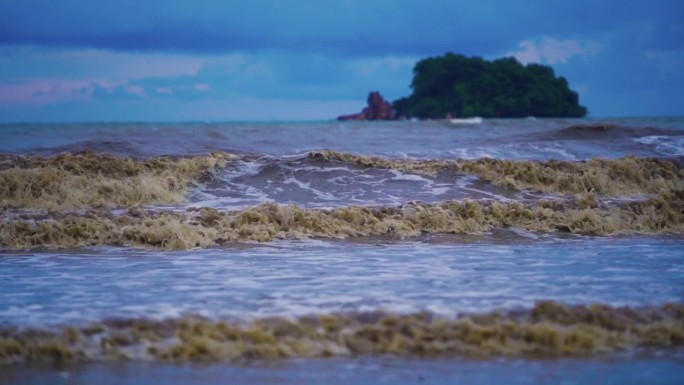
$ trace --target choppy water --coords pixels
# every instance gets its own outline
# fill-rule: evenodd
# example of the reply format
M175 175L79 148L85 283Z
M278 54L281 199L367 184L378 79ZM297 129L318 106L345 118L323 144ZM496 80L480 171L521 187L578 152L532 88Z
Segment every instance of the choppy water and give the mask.
M600 303L634 307L684 301L684 239L680 235L601 237L529 233L512 228L480 234L427 235L408 239L363 238L342 241L324 240L280 241L261 244L232 244L208 249L170 252L119 247L95 247L65 250L0 250L0 324L51 328L56 325L77 325L110 318L165 317L198 314L209 317L246 320L268 316L291 316L380 309L401 314L424 310L447 317L493 310L528 308L541 299L570 304ZM516 191L492 185L473 176L441 172L433 176L364 167L302 156L310 151L328 149L386 158L550 160L580 161L595 157L617 158L629 155L681 160L684 155L684 118L610 119L611 128L579 128L575 125L605 123L594 120L486 120L480 125L454 125L443 122L362 122L186 124L122 124L0 125L0 153L49 155L87 150L140 158L162 155L205 154L210 151L227 151L241 156L210 180L198 182L181 204L156 206L158 210L184 211L188 207L211 207L223 210L241 209L268 202L314 208L380 205L397 206L416 200L426 202L469 199L523 202L560 197L532 191ZM498 383L503 379L519 383L673 383L684 370L676 352L665 353L657 358L642 356L598 360L538 361L405 361L373 358L345 361L291 363L256 369L252 367L90 366L64 369L65 377L53 371L14 369L13 376L0 378L0 382L85 383L105 375L140 384L151 378L166 378L168 383L201 382L198 376L208 375L207 384L234 376L239 382L328 383L429 383L471 382Z
M415 122L322 122L300 123L204 123L170 124L142 123L37 124L0 125L4 139L0 145L0 152L50 154L66 151L92 150L122 155L142 157L171 154L200 154L220 150L241 154L264 155L279 157L304 153L311 150L330 149L359 154L393 157L444 158L554 159L577 160L598 156L612 158L626 155L653 156L684 155L684 118L666 118L576 119L486 119L482 124L460 125L441 121ZM612 123L614 128L606 130L576 130L568 127L577 125Z
M3 284L1 321L27 325L70 324L113 317L132 318L149 316L161 319L189 314L238 319L285 315L325 314L341 311L372 311L378 309L407 313L425 310L446 316L495 310L531 307L535 301L548 298L570 304L606 303L616 305L642 306L681 301L684 296L684 240L675 238L605 238L534 239L507 234L503 236L441 237L420 242L364 243L310 241L168 253L120 249L82 250L75 252L6 254L0 261L0 280Z
M225 209L239 209L267 202L282 204L296 204L301 207L312 208L331 208L355 205L400 205L413 200L432 202L470 198L486 198L504 201L514 197L524 199L527 194L510 192L483 182L476 177L443 173L433 177L410 174L395 170L369 169L305 157L295 157L288 159L265 157L256 158L246 157L237 161L235 167L219 173L217 179L202 185L192 193L186 203L187 207L211 207Z
M396 170L371 169L306 157L307 152L328 149L354 154L379 156L392 159L476 159L484 157L513 160L556 160L579 161L596 157L617 158L629 155L644 157L664 157L682 162L684 155L684 118L627 118L602 121L587 119L549 119L485 120L483 124L457 125L444 122L360 122L278 123L144 124L124 123L0 125L0 153L54 155L66 151L76 152L88 150L130 157L201 154L217 151L239 154L240 158L210 181L200 184L178 208L209 206L222 209L238 209L268 202L322 208L343 207L351 205L400 205L412 200L431 202L469 198L473 199L522 200L530 196L539 198L531 192L516 192L496 187L469 175L438 174L434 177L404 173ZM583 129L577 125L611 124L609 129Z

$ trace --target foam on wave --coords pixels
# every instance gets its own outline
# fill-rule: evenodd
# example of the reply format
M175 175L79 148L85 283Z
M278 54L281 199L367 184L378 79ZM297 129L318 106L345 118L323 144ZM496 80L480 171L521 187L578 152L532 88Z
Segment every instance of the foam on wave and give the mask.
M584 162L553 161L522 161L500 160L485 158L473 161L461 160L415 160L399 159L393 160L376 157L367 157L330 150L310 152L310 158L344 162L367 168L395 169L407 172L432 175L444 170L473 174L497 185L518 190L531 189L554 193L595 193L608 196L636 195L661 192L684 187L684 170L680 169L675 163L665 159L628 157L612 160L597 158Z
M179 158L165 157L157 157L145 160L140 160L90 152L75 154L65 153L51 158L8 155L0 156L0 208L41 209L69 209L95 207L129 207L148 204L175 204L183 201L189 183L200 178L216 168L225 167L227 161L233 158L232 154L222 153L213 153L207 156L183 157Z
M675 190L647 200L583 208L593 204L582 201L576 204L558 201L541 201L534 205L495 202L450 201L434 204L414 202L398 207L371 207L353 206L335 209L305 209L292 205L265 204L243 210L223 211L209 208L189 209L185 212L156 211L133 209L122 215L115 216L106 211L91 211L84 214L74 213L52 213L48 215L26 215L0 223L0 245L10 248L47 247L69 247L95 245L124 245L170 249L187 249L217 245L239 241L271 241L275 239L330 238L346 238L364 236L391 237L417 236L424 233L479 233L499 228L514 227L530 231L561 232L596 235L629 234L684 234L684 190Z
M429 358L460 357L485 358L494 356L543 358L589 356L636 348L676 348L684 345L684 304L672 304L643 308L615 307L600 304L571 306L543 300L530 310L504 311L467 315L452 319L435 316L429 313L402 314L372 313L337 313L291 319L275 317L258 319L245 323L220 321L190 316L165 320L121 319L94 323L83 326L68 326L58 330L42 329L0 328L0 364L27 362L117 361L141 360L146 361L200 362L263 360L300 357L317 358L336 356L395 355Z
M186 200L188 185L213 178L213 170L226 167L235 156L225 153L213 153L207 156L179 157L157 157L144 160L87 152L78 154L64 154L49 158L9 155L0 156L0 209L35 209L68 210L81 208L114 207L130 207L159 204L177 204ZM475 161L459 160L420 160L367 157L334 151L318 151L307 154L307 159L343 162L358 167L396 170L411 174L435 175L442 171L473 174L486 181L511 190L532 189L550 193L567 194L593 193L602 196L628 196L660 193L684 188L684 172L672 160L629 157L614 160L594 159L584 162L550 161L509 161L484 158Z

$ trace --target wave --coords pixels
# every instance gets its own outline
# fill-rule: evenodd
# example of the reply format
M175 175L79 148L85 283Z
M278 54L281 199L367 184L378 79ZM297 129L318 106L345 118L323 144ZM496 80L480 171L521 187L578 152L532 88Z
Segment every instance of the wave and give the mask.
M397 237L416 236L426 233L481 233L495 229L512 227L529 231L548 232L565 232L594 235L631 234L684 234L684 190L675 190L647 200L600 206L592 197L583 197L575 202L541 201L533 205L495 202L450 201L434 204L414 202L398 207L371 207L353 206L331 210L321 209L303 209L294 205L265 204L243 210L223 211L209 208L189 209L185 213L134 209L116 216L109 212L92 211L85 213L52 213L40 215L23 215L18 218L0 222L0 246L16 249L34 247L75 247L95 245L124 245L170 249L188 249L218 245L240 241L253 241L264 242L279 239L377 237Z
M621 125L609 122L603 123L596 123L573 125L551 132L545 132L536 134L535 139L540 140L595 140L614 139L637 138L647 136L672 136L681 135L683 131L655 127L643 126L633 126Z
M645 136L634 139L634 141L643 145L654 148L659 153L675 157L679 157L684 156L684 136L670 136L657 135L653 136Z
M0 156L0 208L43 209L70 209L100 207L128 207L146 204L171 204L183 201L189 182L206 177L211 170L225 166L227 161L232 159L232 155L225 153L213 153L207 156L185 157L158 157L142 160L92 152L86 152L77 154L66 153L49 158L9 155Z
M254 168L255 157L216 153L200 156L135 159L95 153L63 154L50 158L6 155L0 157L0 206L5 210L0 219L0 246L13 249L32 247L76 247L92 245L124 245L170 249L189 249L242 241L270 241L276 239L379 237L400 237L442 233L480 233L510 227L531 231L608 235L613 234L684 234L684 174L675 160L630 157L614 160L594 159L586 162L538 161L385 159L331 151L316 151L299 157L271 158ZM390 199L389 204L361 205L354 204L327 208L314 208L259 202L269 196L255 194L286 188L306 191L299 201L309 202L311 193L321 202L336 202L335 183L352 183L351 190L358 190L359 179L368 177L369 169L393 170L388 177L373 179L370 189L375 190L378 185L395 184L400 191L409 183L419 184L429 190L430 197L439 199L451 189L459 188L466 194L463 200L446 199L434 203L415 202L416 193ZM256 204L236 210L220 210L203 206L202 201L188 202L189 191L213 192L213 199L220 201L227 191L224 187L247 174L259 176L260 189L251 195ZM321 170L339 169L341 162L345 168L361 168L362 174L341 182L333 176L326 176L331 182L323 189L288 175L282 175L282 187L271 187L270 178L286 169L299 173L315 170L308 178L320 177ZM507 191L518 192L531 189L559 195L546 202L535 195L526 201L515 192L510 199L491 188L472 189L462 174L474 175ZM439 174L441 178L462 180L452 184L434 183ZM469 190L477 191L478 201L470 200ZM638 196L630 201L609 197ZM240 196L245 189L229 193ZM45 209L49 211L16 211Z
M234 178L246 166L232 160L255 158L247 156L240 158L232 154L216 152L206 156L164 157L137 159L90 152L75 154L63 154L49 158L11 155L0 155L0 209L55 209L62 210L104 207L129 207L158 204L177 204L186 200L189 186L217 179L220 170L234 171ZM277 173L279 166L286 166L292 170L305 170L313 165L323 170L337 167L340 162L346 165L366 169L385 169L433 177L444 172L452 173L452 183L457 174L469 174L511 191L533 190L561 194L595 194L614 197L652 194L684 188L684 175L680 168L682 160L678 158L668 159L627 157L613 160L597 158L584 162L552 161L509 161L484 158L477 160L423 160L368 157L329 150L311 152L302 157L272 159L269 166L255 171ZM310 190L318 196L330 196L331 191Z
M496 185L517 190L532 189L555 193L594 193L610 196L635 195L649 193L655 193L666 190L684 187L684 175L676 163L666 159L628 157L612 160L597 158L584 162L553 161L522 161L500 160L485 158L473 161L461 160L416 160L406 159L392 160L376 157L368 157L327 150L309 153L312 158L344 162L367 168L397 169L406 172L430 175L435 175L440 171L449 171L473 174Z
M99 153L104 153L119 156L125 156L129 157L133 156L140 155L139 148L145 144L132 141L125 141L121 140L117 141L107 140L86 140L53 147L38 147L32 150L32 153L50 155L54 155L67 152L72 153L82 153L86 152Z
M200 362L266 360L301 357L318 358L336 356L397 355L427 358L460 357L483 358L496 356L542 358L589 356L638 348L671 349L684 346L684 304L668 304L656 307L632 308L595 304L588 306L569 306L550 301L540 301L533 309L466 315L452 319L438 317L426 312L413 314L361 313L340 313L291 319L274 317L254 320L248 323L217 321L192 316L163 320L135 319L117 319L80 326L68 326L58 330L5 328L0 329L0 364L14 364L24 362L124 361L147 361Z

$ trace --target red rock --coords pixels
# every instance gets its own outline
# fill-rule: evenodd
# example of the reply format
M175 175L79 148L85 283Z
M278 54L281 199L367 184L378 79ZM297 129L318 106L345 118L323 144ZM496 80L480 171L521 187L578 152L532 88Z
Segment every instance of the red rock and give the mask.
M370 92L367 100L368 106L362 110L362 112L356 114L344 115L338 117L337 120L343 121L346 120L393 120L394 116L391 104L384 99L378 91Z

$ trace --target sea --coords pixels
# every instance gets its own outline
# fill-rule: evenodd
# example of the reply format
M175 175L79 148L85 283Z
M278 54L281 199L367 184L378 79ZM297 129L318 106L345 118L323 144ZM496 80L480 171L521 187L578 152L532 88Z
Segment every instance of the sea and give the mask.
M684 117L563 119L485 119L480 122L421 121L211 122L167 123L110 122L0 125L0 216L0 384L472 384L682 384L684 370ZM175 165L184 159L220 159L195 172ZM587 189L553 181L578 172ZM146 180L174 193L167 197L156 190L145 196ZM131 171L122 172L108 170L123 159ZM588 207L579 203L583 193L592 196ZM526 218L512 217L514 211L529 211ZM507 216L493 214L500 206Z

